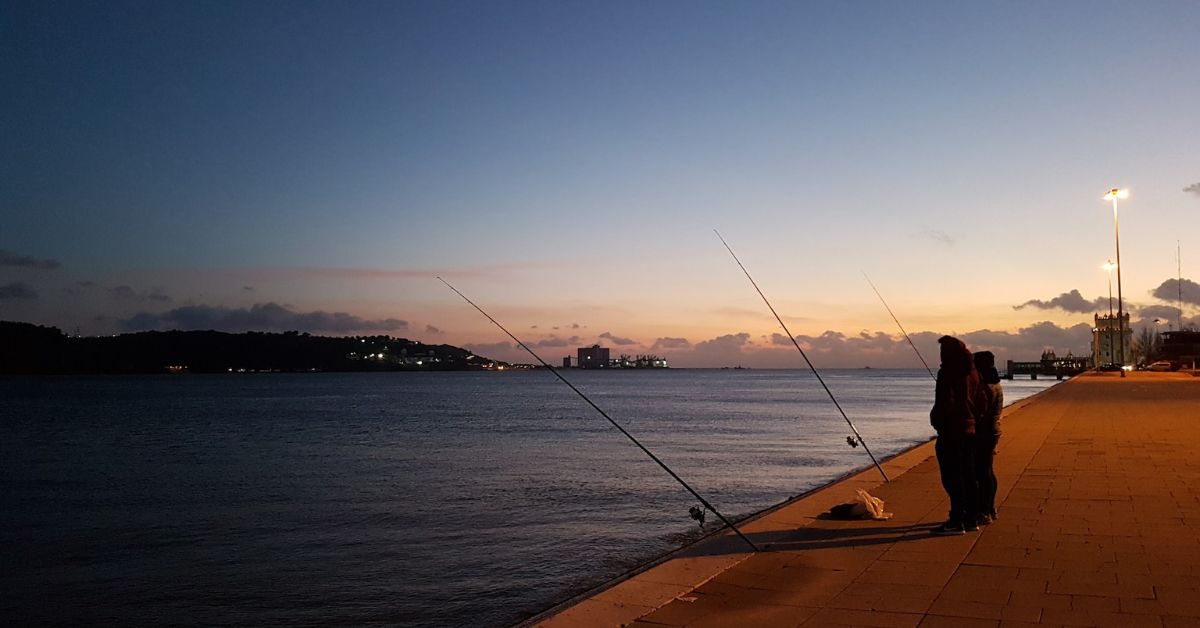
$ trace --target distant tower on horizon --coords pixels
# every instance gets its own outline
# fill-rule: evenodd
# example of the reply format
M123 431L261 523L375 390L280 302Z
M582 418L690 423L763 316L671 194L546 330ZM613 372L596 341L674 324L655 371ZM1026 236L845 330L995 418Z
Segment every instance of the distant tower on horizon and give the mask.
M585 369L594 368L608 368L610 361L610 352L609 348L594 345L589 348L577 348L577 367Z
M1123 325L1119 323L1119 317L1115 315L1094 315L1095 322L1093 330L1093 350L1094 366L1099 367L1108 364L1118 364L1122 355L1120 341L1122 327L1124 331L1124 350L1125 362L1122 366L1130 365L1133 356L1131 346L1133 332L1130 326L1130 313L1123 313Z

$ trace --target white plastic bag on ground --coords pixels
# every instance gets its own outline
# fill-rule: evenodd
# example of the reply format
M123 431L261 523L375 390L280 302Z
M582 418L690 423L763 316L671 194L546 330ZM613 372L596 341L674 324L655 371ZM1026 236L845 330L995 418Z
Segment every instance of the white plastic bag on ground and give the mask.
M860 489L856 491L859 505L860 504L864 507L863 518L868 518L876 520L887 520L891 518L893 514L884 511L885 502L881 499L873 496L864 490Z

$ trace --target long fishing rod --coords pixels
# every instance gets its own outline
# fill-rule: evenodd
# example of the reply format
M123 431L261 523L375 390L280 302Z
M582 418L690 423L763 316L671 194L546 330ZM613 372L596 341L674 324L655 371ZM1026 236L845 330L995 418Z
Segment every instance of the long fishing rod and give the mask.
M865 271L862 271L864 277L883 304L885 308L904 336L931 377L936 380L936 377L910 337L877 288Z
M771 304L748 271L718 231L714 229L714 232L742 270L771 312L775 317L793 344L799 352L839 412L853 432L856 439L862 446L887 483L891 481L880 464L869 449L865 441L838 402L832 392L826 384L820 374Z
M703 497L630 433L612 418L586 395L577 388L558 371L479 306L444 279L439 276L436 278L467 302L501 330L545 367L632 442L697 499L708 510L712 512L756 552L760 551L755 544ZM692 517L703 523L703 512L694 507L690 512Z

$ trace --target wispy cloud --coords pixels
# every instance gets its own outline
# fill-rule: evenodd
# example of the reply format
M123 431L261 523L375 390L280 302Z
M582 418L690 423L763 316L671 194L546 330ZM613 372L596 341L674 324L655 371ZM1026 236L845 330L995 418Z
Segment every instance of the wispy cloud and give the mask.
M598 337L611 341L613 344L621 346L632 345L638 344L637 340L615 336L609 332L604 332Z
M15 254L8 251L0 249L0 266L20 267L47 270L55 270L61 268L61 263L53 259L41 259L28 256Z
M38 292L28 283L16 281L5 285L0 286L0 300L29 300L38 298Z
M955 239L945 231L933 229L929 229L919 232L918 236L927 239L929 239L946 246L953 246L955 243Z
M1079 313L1090 313L1102 310L1107 307L1107 297L1098 297L1092 300L1085 299L1078 290L1072 290L1048 300L1032 299L1012 308L1017 310L1032 307L1039 309L1061 309L1068 312Z
M1198 182L1184 187L1182 191L1186 193L1195 195L1200 196L1200 182Z
M184 330L209 329L235 332L248 331L298 331L343 333L364 332L383 332L403 330L409 326L407 321L392 318L377 320L369 320L344 312L326 312L322 311L298 312L277 303L270 302L245 308L231 308L218 306L192 305L175 308L161 313L140 312L132 317L118 321L120 327L126 330L177 329Z
M425 332L432 335L440 335L443 333L441 329L430 324L427 324L425 328Z

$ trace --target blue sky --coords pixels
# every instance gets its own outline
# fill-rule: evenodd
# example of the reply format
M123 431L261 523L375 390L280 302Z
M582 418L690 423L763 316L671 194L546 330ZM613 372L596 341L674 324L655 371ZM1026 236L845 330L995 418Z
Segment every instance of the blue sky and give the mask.
M648 350L658 338L687 338L690 344L745 333L736 353L703 359L680 353L683 363L772 362L771 322L710 231L719 227L802 334L893 332L859 270L868 270L911 329L964 333L986 329L1014 334L1046 320L1063 330L1090 320L1090 313L1014 306L1079 289L1089 301L1107 291L1101 263L1112 255L1111 214L1099 196L1114 183L1134 190L1121 216L1125 292L1132 302L1156 307L1150 292L1175 275L1175 243L1200 256L1200 194L1183 191L1200 180L1195 104L1200 101L1200 44L1195 3L646 3L14 3L0 12L0 219L0 250L62 263L56 271L0 264L0 285L28 285L38 297L0 300L0 316L106 333L182 307L241 309L274 302L297 312L346 312L364 321L407 320L397 334L479 346L502 340L431 277L441 273L538 339L554 343L565 325L635 340L632 350Z

